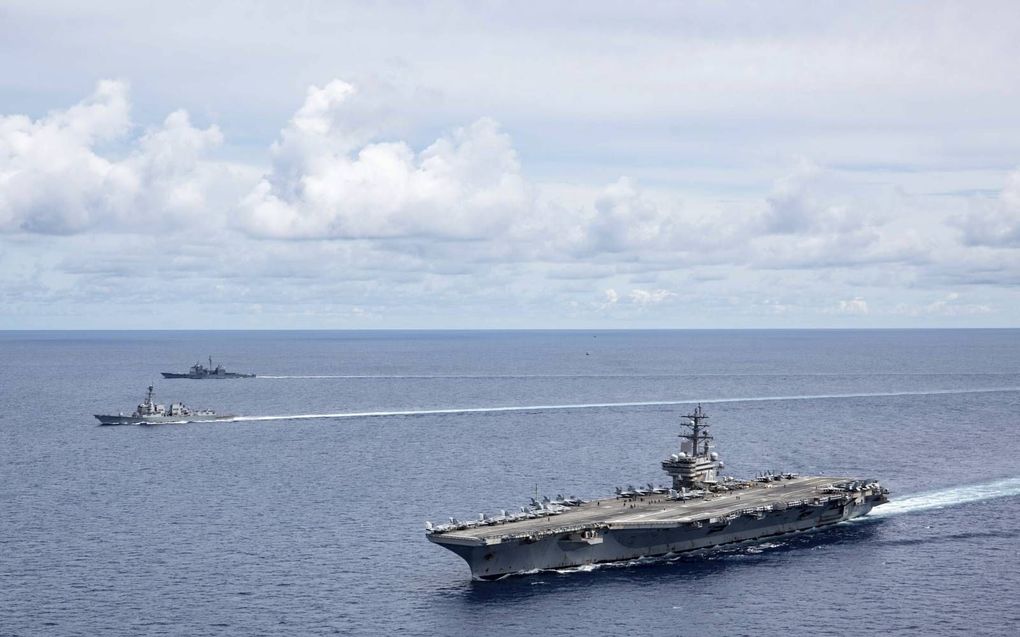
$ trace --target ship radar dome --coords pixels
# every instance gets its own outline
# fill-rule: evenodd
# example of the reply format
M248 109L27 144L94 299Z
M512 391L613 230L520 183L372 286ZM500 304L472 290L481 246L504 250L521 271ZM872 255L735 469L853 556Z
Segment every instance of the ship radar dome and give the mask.
M719 454L716 452L712 452L710 455L711 460L714 461L718 460L719 458Z

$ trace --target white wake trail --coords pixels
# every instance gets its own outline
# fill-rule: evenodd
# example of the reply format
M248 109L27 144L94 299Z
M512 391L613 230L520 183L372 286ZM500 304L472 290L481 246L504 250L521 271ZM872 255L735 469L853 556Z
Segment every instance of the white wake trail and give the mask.
M627 379L656 378L725 377L856 377L866 375L861 373L833 372L787 373L773 372L753 373L675 372L671 373L604 373L490 374L352 374L256 375L257 379L367 379L374 380L397 379L424 380L473 379ZM885 372L869 375L878 376L903 377L922 376L926 377L941 376L1018 376L1015 372Z
M261 416L236 416L228 421L267 421L379 417L387 417L515 412L592 409L703 404L736 403L855 398L992 393L1020 391L1020 387L996 388L863 393L845 394L797 395L785 396L699 399L659 401L616 402L573 404L461 408L355 412Z
M351 375L258 375L254 378L261 379L345 379L368 378L392 378L388 376L373 376Z
M1020 495L1020 478L1014 477L987 483L956 487L893 499L888 504L880 505L867 518L882 518L991 499L1016 496Z

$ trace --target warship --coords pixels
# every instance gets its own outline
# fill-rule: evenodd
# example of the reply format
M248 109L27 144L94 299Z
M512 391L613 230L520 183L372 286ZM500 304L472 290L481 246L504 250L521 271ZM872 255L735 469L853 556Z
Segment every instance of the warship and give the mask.
M245 378L252 378L256 376L255 374L231 372L227 372L221 364L217 364L214 368L211 356L209 358L209 366L205 367L202 363L198 362L194 365L186 373L160 372L165 379L222 379Z
M168 407L162 404L158 404L153 401L154 387L150 385L146 396L142 403L138 405L134 412L128 416L122 413L115 415L95 415L102 425L141 425L196 422L205 421L227 420L236 417L229 414L219 414L211 410L193 410L182 403L171 403Z
M514 512L501 511L499 515L480 514L476 520L462 521L452 517L444 524L425 523L427 539L456 553L468 563L473 579L497 579L509 575L669 555L817 529L865 515L875 506L888 501L888 491L875 480L840 477L803 477L795 473L766 472L749 481L719 475L724 465L714 447L705 413L699 404L692 413L683 417L680 449L661 462L662 469L673 479L669 486L617 487L614 495L586 501L576 497L532 498L531 503Z

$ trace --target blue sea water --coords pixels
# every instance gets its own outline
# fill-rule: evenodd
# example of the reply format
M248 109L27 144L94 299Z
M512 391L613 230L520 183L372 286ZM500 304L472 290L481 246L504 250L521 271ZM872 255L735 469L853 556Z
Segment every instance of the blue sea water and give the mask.
M676 635L1018 634L1020 606L1020 330L792 331L311 332L0 332L0 635L309 635L332 634L471 635L599 634ZM422 522L518 506L535 492L602 496L619 484L662 480L658 462L676 446L678 416L690 407L664 403L705 400L729 474L748 476L769 469L878 478L894 492L887 513L820 532L669 560L473 583L461 559L424 539ZM232 422L135 427L99 427L91 414L132 410L152 381L159 397L254 418ZM158 372L182 370L209 353L232 369L266 376L230 381L161 380Z

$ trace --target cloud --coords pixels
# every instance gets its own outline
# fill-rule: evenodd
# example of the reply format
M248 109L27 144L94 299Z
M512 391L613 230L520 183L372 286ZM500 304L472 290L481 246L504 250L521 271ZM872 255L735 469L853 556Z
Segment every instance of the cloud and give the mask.
M483 118L442 137L417 154L403 141L366 143L373 133L345 126L345 106L355 93L353 86L336 79L322 88L311 87L304 102L273 147L273 167L242 202L242 227L254 236L266 238L391 238L425 236L453 239L484 239L503 233L514 219L529 212L532 197L520 173L518 160L509 138L492 119Z
M968 303L963 301L963 297L959 293L951 292L942 297L929 303L912 304L900 303L893 307L892 313L905 316L916 317L926 316L931 317L948 317L952 318L982 316L994 313L994 308L988 304L980 303Z
M463 127L445 123L421 138L397 134L375 90L338 80L311 87L266 149L270 162L246 169L213 156L224 137L216 126L196 127L185 110L175 110L154 126L133 124L127 85L104 81L81 103L34 119L23 115L0 116L0 299L10 308L79 304L102 308L111 296L148 304L166 294L237 314L258 306L258 316L307 316L306 327L334 316L389 316L390 326L415 325L429 315L441 326L455 319L468 327L472 316L529 316L524 325L612 320L657 325L670 322L677 289L698 308L683 316L687 324L735 326L868 316L870 321L921 316L1007 324L1020 302L997 300L1020 281L1020 264L1012 238L1020 205L1020 170L1010 175L998 196L912 193L891 183L803 160L756 189L739 195L698 192L694 187L610 176L598 185L526 179L512 139L495 121L484 116ZM973 295L976 285L984 288L968 304L948 295L950 289ZM174 249L152 250L157 240Z
M628 296L632 303L643 306L659 304L669 298L676 296L673 292L664 289L648 290L635 288L631 290Z
M850 189L830 172L813 163L803 160L791 175L777 180L760 220L762 232L773 234L793 234L813 231L846 234L859 230L871 221L867 209L863 209L853 200L861 197L861 188Z
M899 202L886 190L847 183L828 170L805 160L763 200L685 202L675 193L651 192L624 176L601 189L570 198L525 179L509 135L488 117L452 130L418 152L403 140L375 141L388 126L386 109L377 98L340 79L311 87L270 150L273 164L260 177L240 174L227 162L207 159L206 155L223 141L218 128L196 129L183 109L170 114L161 125L131 139L127 86L118 82L101 82L94 95L73 107L35 122L21 115L4 118L3 188L0 192L0 229L63 234L99 229L118 232L158 229L228 227L258 239L371 240L376 248L401 253L412 250L426 260L460 262L435 267L462 272L468 263L558 262L551 275L579 277L576 261L585 260L591 272L636 274L723 263L752 267L793 268L925 260L927 248L912 229L887 226L891 209ZM127 149L118 155L105 147L112 140ZM50 146L58 147L63 164L51 158Z
M587 247L593 252L607 252L616 253L656 245L674 234L674 218L653 202L644 197L632 180L622 176L618 181L608 186L594 202L594 214L588 221L586 228Z
M131 127L127 84L110 80L99 82L92 96L65 110L53 111L37 121L23 115L0 116L0 231L51 234L71 234L103 226L112 231L143 228L152 223L160 224L180 215L191 216L201 212L206 199L198 168L203 153L223 141L216 126L204 130L193 127L185 111L171 112L162 125L129 142L129 152L119 159L110 149L104 154L97 149L124 141Z
M970 245L996 247L1020 247L1020 168L1008 175L1006 183L995 202L981 202L969 213L956 218L955 223L962 230L965 242Z
M953 292L938 300L928 305L924 308L926 313L952 316L982 314L986 314L991 312L991 307L981 304L972 304L960 303L960 294Z
M869 314L869 309L867 301L859 296L848 300L840 300L835 309L836 313L840 314L861 316Z

